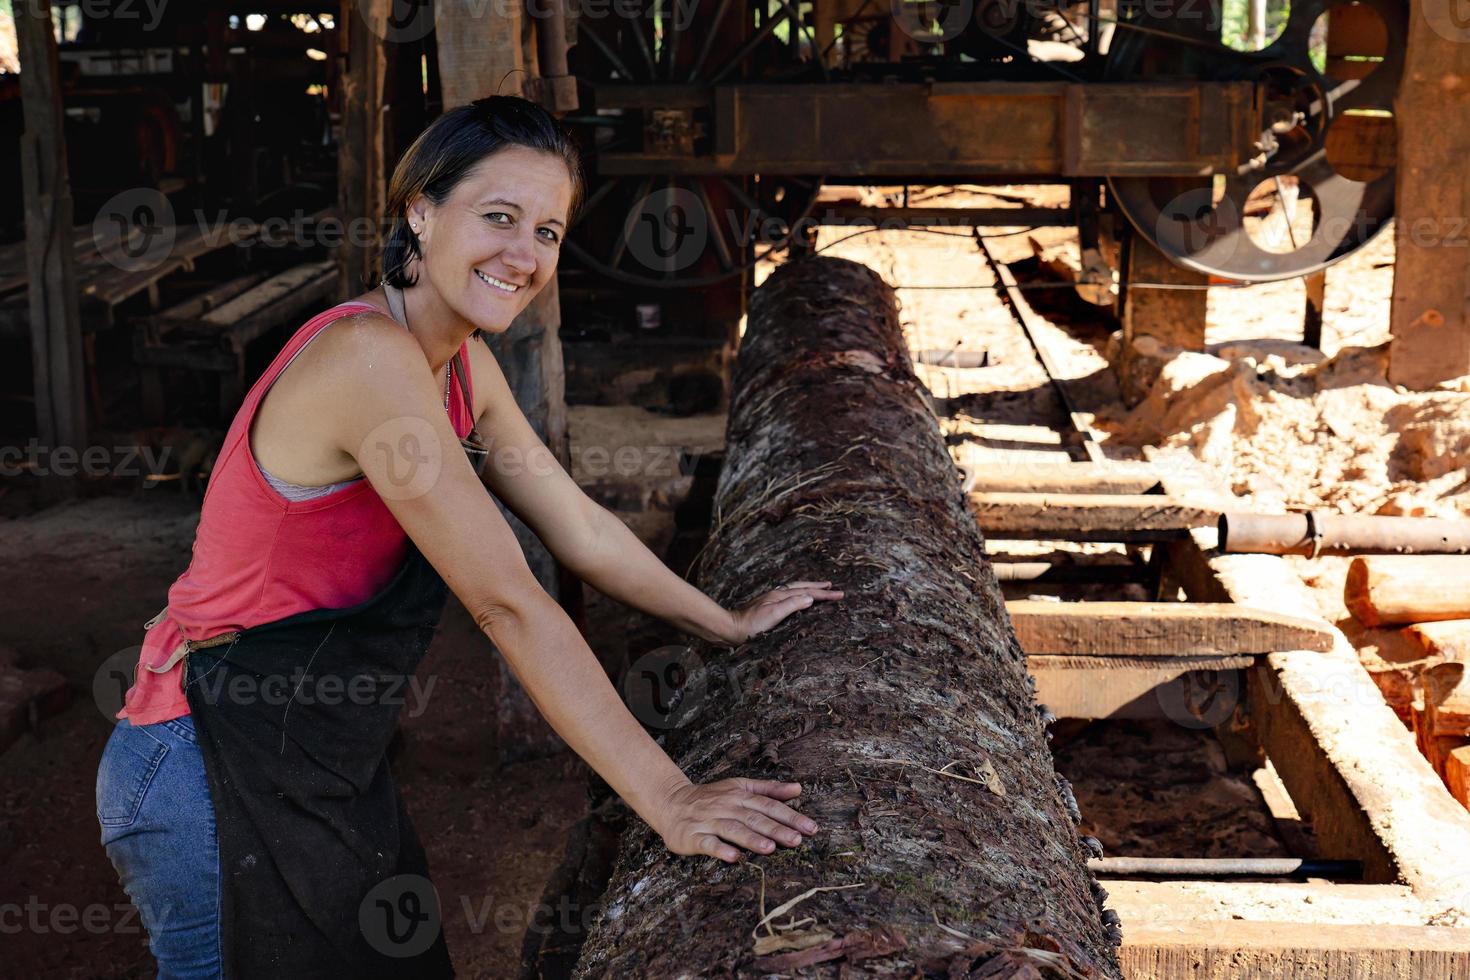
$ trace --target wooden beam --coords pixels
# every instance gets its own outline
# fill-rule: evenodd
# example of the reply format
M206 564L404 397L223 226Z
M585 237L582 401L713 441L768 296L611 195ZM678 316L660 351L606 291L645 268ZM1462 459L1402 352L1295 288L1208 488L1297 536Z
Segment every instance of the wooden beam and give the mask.
M1226 919L1304 924L1367 926L1371 925L1422 926L1430 910L1414 895L1412 889L1402 884L1341 884L1322 881L1286 882L1209 881L1116 879L1104 882L1110 899L1124 921L1125 940L1130 930L1164 923L1209 925Z
M1410 18L1405 68L1394 105L1398 139L1394 233L1396 253L1390 321L1392 336L1388 373L1389 381L1419 390L1470 373L1470 163L1470 129L1463 122L1470 114L1470 27L1460 12L1461 0L1423 0Z
M1217 701L1227 715L1243 685L1237 672L1252 665L1252 656L1186 657L1125 657L1036 655L1027 657L1027 668L1036 681L1037 701L1048 706L1056 717L1066 719L1105 719L1166 720L1193 728L1208 728L1224 719L1213 717ZM1221 690L1226 694L1225 702L1218 698Z
M1331 977L1391 978L1395 980L1446 980L1470 977L1470 930L1428 926L1331 925L1233 920L1207 923L1126 924L1120 957L1127 980L1240 980L1244 978L1275 978L1279 980L1308 980Z
M435 26L443 105L446 110L491 95L522 95L528 72L526 36L528 27L522 3L507 3L489 9L479 0L438 0L434 5ZM486 16L487 10L493 10L493 16Z
M472 0L453 0L435 5L439 66L445 111L493 94L521 95L525 78L524 17L520 4L512 4L488 18L483 5ZM486 335L486 342L500 364L516 400L537 433L565 467L569 467L566 421L564 360L559 336L560 306L556 279L538 293L504 333ZM496 657L502 688L496 712L502 763L563 750L563 746L511 672L504 657ZM532 530L502 506L502 512L511 526L539 583L576 618L580 617L581 586L562 569Z
M1191 528L1215 525L1220 511L1162 495L1104 494L1043 494L998 492L967 494L967 501L987 538L1123 542L1147 542L1167 540L1185 535Z
M1324 319L1327 271L1323 270L1304 277L1303 282L1306 295L1303 328L1303 344L1310 347L1321 349L1322 343L1322 331Z
M1237 654L1260 654L1283 650L1330 651L1333 645L1330 630L1323 622L1227 603L1127 602L1053 602L1041 600L1013 600L1006 603L1022 649L1030 654L1094 655L1099 654L1125 654L1135 656L1221 656Z
M1110 461L1105 463L1030 462L978 464L971 467L967 480L967 489L978 492L1093 494L1143 494L1159 485L1158 474L1147 464L1122 461Z
M37 432L42 445L74 447L79 453L87 444L84 355L76 284L74 210L69 184L57 50L49 0L18 0L14 5L24 129L20 137L26 244L26 274Z
M338 55L343 61L342 133L338 155L339 190L337 211L348 228L364 220L377 221L384 213L391 163L386 158L386 140L391 129L384 100L390 67L389 20L393 6L392 0L341 0L337 35L341 48ZM376 286L380 278L380 245L353 234L345 234L336 254L340 270L338 299L344 301Z

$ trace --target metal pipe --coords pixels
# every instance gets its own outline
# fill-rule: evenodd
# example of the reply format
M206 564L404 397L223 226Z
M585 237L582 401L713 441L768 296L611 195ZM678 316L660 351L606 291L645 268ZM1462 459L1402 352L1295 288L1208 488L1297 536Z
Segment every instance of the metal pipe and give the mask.
M1150 578L1150 572L1146 566L1131 564L1090 564L1039 562L993 562L992 567L999 582L1025 582L1041 584L1101 583L1118 584L1144 582Z
M1336 879L1361 879L1363 872L1363 862L1355 860L1318 860L1291 858L1182 858L1112 857L1088 859L1087 865L1091 872L1103 874L1206 878L1231 877L1312 877Z
M1219 550L1226 553L1259 553L1279 555L1358 554L1470 554L1470 520L1390 516L1348 515L1317 512L1280 515L1225 513L1218 520Z

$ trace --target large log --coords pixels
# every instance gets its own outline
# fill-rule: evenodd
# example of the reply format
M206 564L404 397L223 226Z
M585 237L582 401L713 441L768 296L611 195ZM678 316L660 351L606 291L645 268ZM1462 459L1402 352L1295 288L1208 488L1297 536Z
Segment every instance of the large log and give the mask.
M1470 618L1470 556L1434 555L1388 555L1357 557L1350 564L1344 591L1344 605L1364 626L1375 626Z
M668 747L696 782L735 775L800 781L803 807L823 829L804 846L734 864L672 856L640 822L626 834L600 919L584 945L579 977L802 975L1118 978L1116 915L1100 908L1104 895L1087 871L1071 791L1055 771L1033 685L953 465L909 363L892 292L871 269L822 257L783 267L754 295L739 357L713 534L697 568L703 589L729 606L789 580L830 578L847 592L843 602L814 606L734 651L701 647L691 653Z

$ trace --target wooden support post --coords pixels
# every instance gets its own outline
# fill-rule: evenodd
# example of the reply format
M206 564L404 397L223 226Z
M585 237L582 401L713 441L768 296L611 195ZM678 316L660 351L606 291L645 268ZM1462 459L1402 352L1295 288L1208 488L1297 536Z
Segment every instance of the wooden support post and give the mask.
M1470 162L1470 128L1463 123L1470 114L1470 24L1465 21L1460 0L1423 0L1411 16L1405 68L1395 104L1398 133L1398 152L1395 233L1396 258L1391 315L1391 342L1388 375L1391 382L1420 390L1470 373Z
M364 220L378 221L383 216L390 166L386 156L390 120L385 102L391 51L388 40L392 0L342 0L339 18L340 56L343 60L342 136L338 156L339 183L338 212L347 225ZM346 300L375 286L380 278L380 247L373 236L346 234L336 252L340 268L338 300Z
M1135 405L1143 399L1156 379L1163 360L1174 350L1200 351L1204 349L1207 306L1207 275L1177 266L1137 232L1129 235L1124 251L1125 284L1121 297L1122 344L1118 367L1122 395L1128 404Z
M521 95L525 78L524 17L520 5L510 5L508 16L483 17L485 8L472 0L455 0L436 7L439 67L445 111L492 94ZM559 333L561 315L557 281L553 280L536 296L505 333L487 336L487 343L497 359L522 411L563 466L569 466L565 397L565 371ZM548 754L563 747L501 657L497 657L501 676L501 692L496 714L501 762ZM563 571L532 531L502 507L541 586L576 618L580 615L581 585Z
M25 214L27 290L38 440L47 447L67 446L81 453L87 442L84 363L73 239L73 201L70 193L56 46L50 0L16 0L14 17L21 68L20 83L25 128L20 138Z
M1327 272L1323 270L1304 277L1306 299L1303 328L1303 344L1317 349L1321 348Z

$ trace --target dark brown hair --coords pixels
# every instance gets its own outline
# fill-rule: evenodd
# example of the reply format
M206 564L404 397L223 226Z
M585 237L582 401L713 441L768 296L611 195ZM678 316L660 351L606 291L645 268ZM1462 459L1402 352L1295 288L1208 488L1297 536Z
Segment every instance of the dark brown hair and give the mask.
M396 166L389 185L386 213L390 226L382 257L383 280L401 289L412 285L418 280L406 278L405 269L411 260L422 255L417 237L407 225L407 205L420 193L436 205L442 205L453 193L456 187L484 158L510 146L520 146L553 154L565 161L573 185L569 225L581 206L585 183L578 147L571 137L544 108L531 101L515 96L489 96L447 111L430 124L407 149Z

